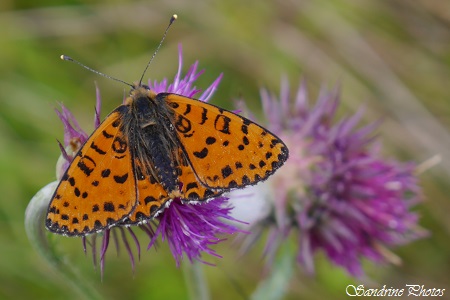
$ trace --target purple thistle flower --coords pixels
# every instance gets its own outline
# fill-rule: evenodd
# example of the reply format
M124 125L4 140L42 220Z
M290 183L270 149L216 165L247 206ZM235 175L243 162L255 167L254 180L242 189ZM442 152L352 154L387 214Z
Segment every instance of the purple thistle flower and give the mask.
M236 232L245 232L228 223L225 223L221 220L238 221L230 216L231 207L227 203L228 198L224 197L219 197L205 204L191 205L182 204L180 199L175 199L167 210L158 217L159 225L148 247L149 250L156 241L157 236L161 235L162 241L167 240L173 255L179 267L184 252L191 263L195 260L200 260L201 251L217 257L222 257L208 246L219 243L222 239L218 238L216 234L232 234Z
M197 72L198 64L197 60L189 69L184 77L185 78L181 78L182 64L183 63L182 56L182 47L179 43L179 64L177 74L176 74L172 83L168 83L168 79L164 79L160 82L156 81L148 81L149 88L158 94L164 92L177 94L182 95L186 97L193 98L195 94L199 93L201 90L197 88L193 85L198 78L204 73L204 70ZM223 74L220 74L219 77L196 99L208 102L216 90L222 78Z
M246 238L245 251L250 247L265 228L270 227L265 250L270 262L280 245L293 230L297 232L299 249L297 259L310 273L314 272L313 254L322 249L334 264L344 268L353 276L362 276L361 259L365 257L376 262L389 261L386 247L400 245L422 237L427 233L417 225L418 215L410 211L412 207L421 200L421 191L414 173L415 165L411 163L402 163L382 158L379 151L380 145L374 142L373 130L377 127L377 122L358 129L363 109L350 117L335 121L335 114L340 102L338 88L331 92L322 89L315 105L309 106L305 81L301 84L294 101L291 100L289 86L284 78L279 98L265 90L261 90L263 108L269 122L268 129L282 138L290 149L290 158L286 163L282 172L277 172L267 184L271 185L272 196L271 203L272 208L251 225L253 235ZM236 211L241 203L235 202Z
M160 235L163 241L167 241L178 266L182 260L184 255L191 261L198 260L204 262L200 258L203 252L220 257L210 246L218 243L223 240L216 235L231 234L243 231L226 221L238 221L230 216L231 207L227 205L228 198L220 197L204 203L198 204L183 204L181 199L174 199L169 206L152 221L132 227L118 225L97 234L89 235L89 243L92 248L94 265L96 266L99 255L101 275L103 273L106 253L112 238L118 252L121 242L130 258L133 271L135 264L135 257L130 244L134 244L139 260L140 256L140 243L133 229L138 228L145 232L150 239L148 249L155 245L157 239ZM87 140L88 136L80 127L74 117L66 107L61 104L61 111L56 111L64 126L64 146L61 146L63 163L59 163L57 167L58 180L61 178L77 151ZM160 82L154 81L149 83L149 87L157 93L165 92L176 93L188 97L192 97L201 91L194 86L195 82L204 71L197 71L198 62L194 63L189 69L186 75L182 78L182 49L180 44L179 49L179 66L178 71L172 83L168 83L167 78ZM200 96L199 100L208 101L215 91L222 77L222 73ZM96 128L100 125L100 116L101 102L98 88L94 123ZM84 251L87 252L87 237L82 237ZM102 236L101 244L99 250L97 244L97 236Z

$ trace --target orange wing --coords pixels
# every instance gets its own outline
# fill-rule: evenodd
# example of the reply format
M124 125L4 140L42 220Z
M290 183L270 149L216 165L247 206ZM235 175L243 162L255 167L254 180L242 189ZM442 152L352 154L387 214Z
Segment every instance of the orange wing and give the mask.
M210 189L212 188L207 187L201 182L198 179L192 167L186 161L180 168L179 180L182 185L181 190L182 195L181 197L183 201L193 202L204 201L216 197L220 196L225 190Z
M46 223L47 228L51 231L60 234L81 236L108 228L121 221L131 213L136 205L136 186L133 169L132 158L128 143L128 139L121 130L125 106L121 106L112 112L90 137L72 161L56 190L49 205Z
M177 132L180 143L198 180L205 186L212 189L223 189L240 188L248 185L252 185L264 180L278 169L288 159L288 150L286 146L281 140L266 129L247 119L231 112L201 101L174 94L161 94L173 110L174 114L174 126Z
M157 213L165 208L165 204L170 200L168 194L160 183L159 184L151 174L143 174L144 166L141 166L141 162L135 159L135 174L137 189L137 197L138 201L135 209L131 215L121 223L129 225L145 222L154 217Z
M180 149L180 161L177 170L181 187L180 192L176 191L169 195L151 174L142 174L143 167L140 162L135 159L135 168L139 202L136 208L129 218L125 219L122 223L128 225L132 225L140 223L144 223L150 220L165 209L172 199L178 197L183 201L187 201L191 202L200 201L219 196L223 191L212 190L203 186L197 179L192 169L183 156Z

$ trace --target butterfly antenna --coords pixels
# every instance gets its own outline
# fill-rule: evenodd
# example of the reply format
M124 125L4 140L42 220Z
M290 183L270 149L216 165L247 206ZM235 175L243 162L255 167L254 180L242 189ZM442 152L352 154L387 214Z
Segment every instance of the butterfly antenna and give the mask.
M139 84L140 85L141 85L143 78L146 72L150 65L160 48L166 36L168 31L172 24L177 18L177 16L175 13L171 18L169 24L166 29L160 42L157 48L153 54L151 58L145 68L140 79Z
M91 68L75 60L70 57L65 55L61 55L60 58L63 60L73 62L92 72L112 80L123 83L133 88L133 85L130 84L124 81L107 75Z

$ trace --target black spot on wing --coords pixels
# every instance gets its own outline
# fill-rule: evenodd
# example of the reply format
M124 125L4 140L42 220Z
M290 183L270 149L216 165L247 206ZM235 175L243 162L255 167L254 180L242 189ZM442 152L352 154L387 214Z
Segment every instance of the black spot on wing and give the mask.
M207 119L207 114L208 110L206 108L202 107L202 117L201 115L202 119L201 122L198 124L203 125L205 123L208 118Z
M104 130L103 129L102 133L104 137L108 139L113 137L115 136L108 133Z
M103 228L103 227L100 221L98 220L97 219L94 223L94 228L95 230L99 230Z
M148 203L157 201L156 198L152 197L153 196L148 196L144 199L144 203L147 205Z
M198 201L200 198L199 194L195 192L190 192L188 195L188 200L193 201Z
M50 207L50 208L48 212L51 213L55 214L59 214L59 210L57 210L55 206L54 206Z
M128 177L128 173L123 174L125 175L120 176L116 175L113 177L115 182L121 184L125 183L127 181Z
M117 128L119 125L120 127L121 121L120 119L116 119L112 124L113 127Z
M91 176L90 175L94 169L94 168L96 165L95 161L90 157L86 155L83 155L85 156L81 157L77 164L78 168L87 176Z
M182 114L185 115L186 115L190 113L191 109L191 105L189 104L187 104L186 107L186 109L184 113Z
M159 206L155 204L156 205L152 205L150 208L150 214L152 215L156 213L159 209Z
M234 180L233 180L229 182L228 188L234 188L238 187L238 185L236 181Z
M208 154L208 150L205 146L205 148L203 148L200 152L196 151L193 152L194 156L201 159L205 158Z
M113 212L115 211L115 207L113 203L111 202L105 202L103 205L103 210L109 212Z
M232 174L233 174L233 172L230 166L228 164L226 167L222 168L221 173L222 173L222 177L225 179L226 178Z
M103 155L107 153L101 149L96 145L95 145L93 141L90 146L90 148L97 152L98 154Z
M205 199L208 198L212 197L214 194L215 196L215 192L214 191L210 189L206 189L203 196Z
M244 134L248 134L248 126L244 124L244 125L241 126L241 130Z
M127 148L127 142L122 138L118 136L116 136L112 145L112 147L113 151L119 154L122 154L126 152Z
M196 182L192 182L186 185L186 190L189 190L194 188L198 188L198 184Z
M247 175L244 175L242 178L242 185L246 185L250 184L251 181L250 180Z
M208 137L207 139L206 137L206 143L207 145L211 145L215 143L216 142L216 138L212 137Z
M217 114L215 121L214 120L214 125L215 129L223 133L227 134L231 134L230 129L229 131L231 119L225 115L219 114L218 116ZM221 111L221 109L218 110Z
M111 171L110 169L106 169L102 171L101 174L102 177L105 178L109 177L109 176L111 172Z
M190 121L185 117L181 115L178 115L178 117L175 123L175 127L178 132L185 134L185 135L192 130L192 125Z

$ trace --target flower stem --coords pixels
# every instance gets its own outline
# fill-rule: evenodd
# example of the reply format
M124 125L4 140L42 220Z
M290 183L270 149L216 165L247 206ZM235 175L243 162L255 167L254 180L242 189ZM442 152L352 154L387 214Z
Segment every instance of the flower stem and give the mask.
M284 299L287 293L290 282L294 272L295 260L295 253L293 247L288 243L284 243L280 248L280 255L276 257L273 265L273 269L270 273L268 277L261 281L256 289L250 297L251 300L261 299L270 300L277 300Z
M209 292L206 280L204 274L203 264L197 261L193 261L192 263L183 263L183 272L187 288L188 289L189 299L202 300L209 300L210 298Z
M64 276L64 281L68 282L73 289L75 291L84 299L102 299L99 293L90 285L68 261L57 254L56 250L51 242L44 226L45 222L45 217L49 201L58 183L59 182L52 182L40 190L31 200L25 212L25 227L26 233L31 244L44 259L59 273Z

